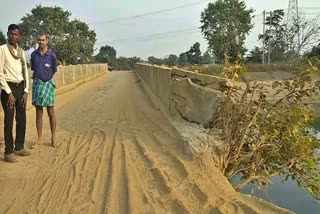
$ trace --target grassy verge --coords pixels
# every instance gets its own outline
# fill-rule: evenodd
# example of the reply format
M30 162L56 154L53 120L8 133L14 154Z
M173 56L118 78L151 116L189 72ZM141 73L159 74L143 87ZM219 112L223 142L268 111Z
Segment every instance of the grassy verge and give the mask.
M292 72L294 73L302 69L301 64L301 60L296 60L298 61L290 62L283 62L267 64L245 64L244 66L248 72ZM217 76L221 76L222 66L223 65L190 65L185 67L184 68L184 69L194 71L200 73Z

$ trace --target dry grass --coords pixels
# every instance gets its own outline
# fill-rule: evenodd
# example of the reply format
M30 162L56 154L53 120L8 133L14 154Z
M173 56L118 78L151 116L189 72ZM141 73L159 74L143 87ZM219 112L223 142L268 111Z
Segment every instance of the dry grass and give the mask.
M299 60L292 62L270 63L272 64L245 64L244 66L248 72L290 72L295 73L301 69L301 64L304 64ZM190 65L186 67L183 69L194 71L205 74L216 76L221 76L222 66L223 65Z
M283 63L265 64L246 64L245 66L248 72L297 72L298 70L297 62L292 62L294 63Z

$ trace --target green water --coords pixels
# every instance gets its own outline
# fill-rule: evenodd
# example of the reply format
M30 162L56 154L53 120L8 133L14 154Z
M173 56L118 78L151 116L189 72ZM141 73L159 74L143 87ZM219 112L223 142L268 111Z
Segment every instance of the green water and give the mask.
M296 213L301 214L320 214L320 202L311 197L307 190L299 188L294 181L288 181L284 183L281 183L281 178L277 177L273 179L273 184L267 188L263 190L259 190L253 186L248 186L240 192L247 194L251 194L251 187L253 190L253 195L258 196L256 197L262 198L276 205L290 210Z
M283 184L280 177L275 177L273 180L273 184L263 190L258 190L255 186L249 185L240 192L247 194L251 194L253 189L253 195L266 200L281 207L288 209L298 214L320 214L320 201L315 200L308 192L307 190L299 188L296 182L289 180ZM320 140L320 104L316 108L316 114L318 115L314 123L314 127L319 131L317 135Z

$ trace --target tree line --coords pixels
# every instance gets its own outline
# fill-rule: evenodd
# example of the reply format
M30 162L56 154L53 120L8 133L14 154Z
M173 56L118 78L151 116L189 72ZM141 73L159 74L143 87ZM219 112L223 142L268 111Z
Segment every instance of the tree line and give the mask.
M148 63L159 65L167 65L170 67L174 66L178 66L183 67L187 65L197 65L210 64L213 59L210 55L208 51L202 54L200 48L200 44L201 43L197 42L192 45L188 51L184 52L183 52L178 56L174 54L171 54L167 57L162 58L158 58L153 56L148 57Z

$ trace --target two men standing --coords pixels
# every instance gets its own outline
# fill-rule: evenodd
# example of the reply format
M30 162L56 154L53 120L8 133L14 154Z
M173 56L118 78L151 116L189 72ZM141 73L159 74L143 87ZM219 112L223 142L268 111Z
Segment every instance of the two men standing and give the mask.
M17 162L15 155L28 156L32 154L24 147L26 130L26 108L29 85L29 79L26 60L24 52L18 44L20 37L20 29L18 25L12 24L8 26L8 43L4 45L0 46L0 75L1 101L4 112L4 133L5 149L4 160L7 162ZM39 49L35 50L31 56L31 68L34 72L33 77L32 96L32 103L36 108L36 124L38 136L38 141L31 147L34 148L42 142L42 123L43 107L47 107L49 117L51 132L51 144L55 147L55 136L56 122L54 110L55 98L55 86L52 79L57 69L57 57L48 47L48 36L44 33L39 33L38 38ZM16 137L14 142L12 133L14 114L16 114Z

